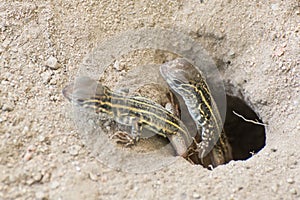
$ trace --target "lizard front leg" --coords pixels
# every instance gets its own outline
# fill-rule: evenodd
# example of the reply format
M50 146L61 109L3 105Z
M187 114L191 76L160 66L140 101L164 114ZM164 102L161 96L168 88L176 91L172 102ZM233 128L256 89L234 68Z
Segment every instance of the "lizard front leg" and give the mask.
M137 143L135 142L138 142L141 136L142 125L141 124L138 120L134 119L133 121L132 119L132 124L131 133L129 133L125 131L118 131L111 136L111 138L116 138L116 142L119 143L125 144L125 147L128 147L133 145Z

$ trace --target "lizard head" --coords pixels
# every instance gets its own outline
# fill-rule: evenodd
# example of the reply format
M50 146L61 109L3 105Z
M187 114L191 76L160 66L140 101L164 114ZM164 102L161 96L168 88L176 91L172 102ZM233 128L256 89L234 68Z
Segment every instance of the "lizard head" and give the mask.
M190 90L189 88L194 85L198 82L204 81L203 80L201 73L191 64L186 60L182 58L181 58L170 61L160 66L160 72L163 77L166 81L170 87L174 91L182 96L190 96Z
M72 83L64 88L62 92L63 94L70 102L81 105L84 102L90 99L95 99L96 97L100 97L106 94L108 88L102 85L96 81L88 77L79 77Z

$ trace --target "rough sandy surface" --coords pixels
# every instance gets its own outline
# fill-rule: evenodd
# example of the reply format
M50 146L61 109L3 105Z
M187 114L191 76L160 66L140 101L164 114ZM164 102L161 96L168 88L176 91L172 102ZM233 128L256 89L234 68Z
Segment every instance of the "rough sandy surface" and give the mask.
M55 0L50 2L13 2L5 1L0 3L0 113L0 199L165 199L300 199L300 147L300 116L299 112L300 96L299 24L300 20L299 0L283 1L275 0L268 3L264 1L241 2L232 0L222 1L166 1L113 2L107 1L80 1L76 2ZM181 158L171 165L163 169L152 173L136 174L121 172L108 168L93 157L80 138L72 120L66 113L69 103L62 97L61 89L74 78L83 59L97 44L118 33L131 29L137 29L143 27L158 27L183 29L204 46L219 66L223 68L224 79L229 91L243 98L252 107L267 126L266 131L266 146L258 153L246 161L234 161L210 171L200 166L194 166Z

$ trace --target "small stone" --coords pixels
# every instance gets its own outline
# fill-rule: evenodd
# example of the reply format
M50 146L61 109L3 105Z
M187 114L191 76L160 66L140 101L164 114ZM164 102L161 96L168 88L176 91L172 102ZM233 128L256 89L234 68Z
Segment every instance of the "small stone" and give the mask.
M271 8L274 12L275 11L279 10L279 4L275 3L277 4L271 4Z
M95 174L91 172L89 174L89 178L94 181L97 181L98 180L98 176Z
M117 71L121 71L125 69L125 67L124 63L123 63L119 61L117 59L113 65L113 68L117 70Z
M276 185L271 186L271 189L275 194L278 190L279 185L278 184L274 184Z
M228 56L232 58L236 57L235 56L235 52L232 50L231 49L228 53Z
M23 161L28 161L32 159L33 155L33 153L31 152L26 152L26 153L23 158L25 160Z
M161 185L161 182L159 181L156 182L157 185Z
M30 145L27 149L24 155L23 159L24 161L28 161L32 159L33 155L36 150L36 147L32 145Z
M1 85L8 85L9 83L10 82L6 80L2 80L1 83Z
M55 79L51 79L49 83L51 85L56 85L57 84L57 80Z
M291 188L290 191L291 194L296 195L297 194L297 190L295 188Z
M111 126L111 122L108 120L102 125L106 127L108 126Z
M11 102L6 102L8 103L4 103L2 107L2 110L5 111L9 112L13 111L14 107L13 103Z
M46 84L50 81L52 77L52 73L48 71L45 72L41 74L41 75L43 83Z
M44 142L45 140L45 136L43 135L39 135L38 138L39 142Z
M70 155L75 156L77 156L79 152L79 150L82 148L78 145L74 145L70 147L69 146L69 151Z
M101 176L100 180L102 181L100 182L107 182L108 178L108 177L104 175L105 176Z
M43 177L41 173L37 173L33 175L33 179L37 182L41 181Z
M200 197L201 197L199 193L195 193L194 191L193 196L193 198L196 199L200 199Z
M46 173L45 175L44 173L42 180L40 180L44 183L46 183L50 182L51 177L51 173Z
M51 69L56 70L60 67L60 66L56 58L52 56L50 56L47 60L45 64L45 65Z
M113 67L117 70L120 70L120 63L117 59L114 64L113 63Z
M50 101L52 101L56 102L59 98L59 96L57 95L51 95L50 97Z
M277 48L274 53L275 56L281 57L284 53L285 52L284 48L280 47L281 48Z
M7 48L11 42L10 39L5 39L2 43L2 47Z
M141 189L137 186L134 186L133 189L134 192L136 192L140 190Z
M19 179L14 175L10 175L6 177L6 179L9 184L14 183Z
M265 171L268 172L270 172L274 170L274 167L267 167Z
M81 170L82 169L78 166L75 167L76 171L80 172Z
M24 134L28 133L29 129L29 127L28 126L24 126L23 131L22 129L22 134Z
M287 183L292 184L295 182L292 178L288 178L287 181Z
M47 197L45 193L41 191L39 191L35 193L36 200L37 199L47 199Z
M35 180L31 178L31 179L26 180L26 184L29 185L31 185L35 183L36 181Z
M60 183L56 181L55 181L53 182L52 182L50 187L52 188L50 189L57 189L55 188L59 187Z
M167 110L172 113L174 113L173 107L171 103L167 103L165 106L166 110Z

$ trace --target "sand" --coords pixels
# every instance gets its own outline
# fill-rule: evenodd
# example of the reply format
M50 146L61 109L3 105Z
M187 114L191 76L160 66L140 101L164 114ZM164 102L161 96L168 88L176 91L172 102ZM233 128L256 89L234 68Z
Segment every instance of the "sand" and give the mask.
M49 2L31 1L23 2L5 1L0 3L0 148L0 199L198 199L300 199L300 146L300 94L299 25L300 19L299 0L285 1L274 0L270 2L258 1L247 2L235 1L167 1L76 1L54 1ZM171 164L153 172L129 173L109 167L92 153L95 150L82 139L82 134L74 122L70 109L70 103L63 97L61 92L64 87L76 78L84 60L95 48L112 37L130 30L138 30L142 28L162 28L182 31L203 46L220 69L227 92L238 97L251 107L266 126L266 145L247 160L232 161L213 170L208 170L200 165L192 165L183 158L176 158ZM159 63L161 57L159 53L138 58L132 62L125 62L125 69L131 63L135 67L139 67L141 63L147 64L149 60ZM122 72L124 66L117 64L116 69ZM112 77L120 77L120 73ZM126 61L126 54L122 59Z

